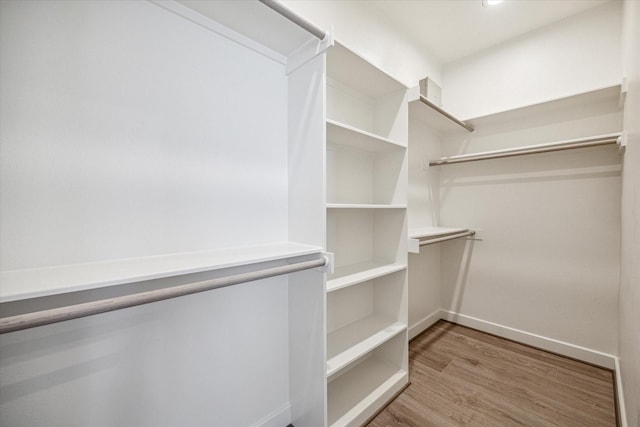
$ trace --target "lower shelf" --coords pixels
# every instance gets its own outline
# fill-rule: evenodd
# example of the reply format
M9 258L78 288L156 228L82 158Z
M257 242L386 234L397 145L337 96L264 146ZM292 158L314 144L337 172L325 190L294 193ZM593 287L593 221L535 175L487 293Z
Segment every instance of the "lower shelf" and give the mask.
M405 370L386 364L372 356L333 381L328 384L328 419L330 427L357 426L362 425L366 420L377 412L384 404L405 387L408 382L408 374Z
M356 360L407 329L406 324L389 319L377 316L370 316L339 329L328 335L327 350L327 377L331 377Z

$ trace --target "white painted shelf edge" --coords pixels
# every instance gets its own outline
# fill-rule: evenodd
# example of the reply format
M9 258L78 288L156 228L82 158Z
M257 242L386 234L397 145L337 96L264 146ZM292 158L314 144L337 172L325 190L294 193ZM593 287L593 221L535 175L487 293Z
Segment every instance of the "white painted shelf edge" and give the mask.
M345 326L329 334L327 340L327 377L329 378L346 368L354 362L397 335L407 329L407 325L397 321L379 316L370 316Z
M383 363L373 358L369 358L332 382L328 386L329 426L334 427L342 427L362 424L388 401L404 388L409 381L408 374L405 370Z
M407 268L405 264L387 264L364 263L342 267L336 267L331 279L327 280L326 288L327 292L331 292L377 278L385 276L392 273L404 270ZM357 270L350 273L347 272Z
M379 151L391 149L407 149L406 145L399 142L340 122L329 118L326 119L327 129L327 141L333 142L338 137L351 142L334 142L342 145L355 146L359 148L371 151Z
M291 242L277 242L269 244L226 248L213 250L181 253L135 258L21 270L0 271L0 280L2 284L0 291L0 302L6 302L124 284L147 280L248 265L264 262L282 260L307 255L320 254L323 248Z
M408 205L398 205L390 204L392 205L384 204L351 204L331 203L327 203L326 207L329 209L406 209Z

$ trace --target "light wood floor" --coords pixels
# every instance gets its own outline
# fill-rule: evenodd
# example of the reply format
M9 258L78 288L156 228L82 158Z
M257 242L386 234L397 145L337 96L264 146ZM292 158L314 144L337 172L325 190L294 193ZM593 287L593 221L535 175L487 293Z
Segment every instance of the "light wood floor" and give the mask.
M422 427L473 426L616 426L613 372L444 321L439 322L410 342L409 364L411 385L368 424L372 427L407 426Z

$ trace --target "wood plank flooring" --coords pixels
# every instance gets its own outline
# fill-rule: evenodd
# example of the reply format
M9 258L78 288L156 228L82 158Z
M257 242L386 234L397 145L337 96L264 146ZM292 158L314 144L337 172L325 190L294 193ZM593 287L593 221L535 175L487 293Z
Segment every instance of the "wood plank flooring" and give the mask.
M616 426L616 417L613 372L448 322L440 321L410 342L409 359L411 385L369 423L369 427L413 426L417 427L476 426Z

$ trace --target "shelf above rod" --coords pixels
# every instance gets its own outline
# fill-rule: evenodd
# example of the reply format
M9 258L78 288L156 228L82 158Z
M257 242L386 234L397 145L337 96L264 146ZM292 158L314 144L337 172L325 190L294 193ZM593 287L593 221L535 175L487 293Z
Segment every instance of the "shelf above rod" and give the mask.
M609 134L546 144L526 146L520 148L491 151L446 157L430 161L428 166L439 166L443 165L493 159L551 152L616 144L620 144L620 133Z
M472 237L477 233L472 230L468 230L460 233L452 234L437 238L421 241L419 242L419 246L424 246L441 242L460 238L470 236L468 237Z
M327 259L323 258L270 268L197 282L144 292L51 309L13 316L0 319L0 334L7 333L79 318L179 297L219 288L281 275L319 267L327 265Z
M446 111L436 104L430 101L424 96L420 95L419 100L423 103L453 122L462 127L470 132L474 132L474 127L467 123L455 117Z

